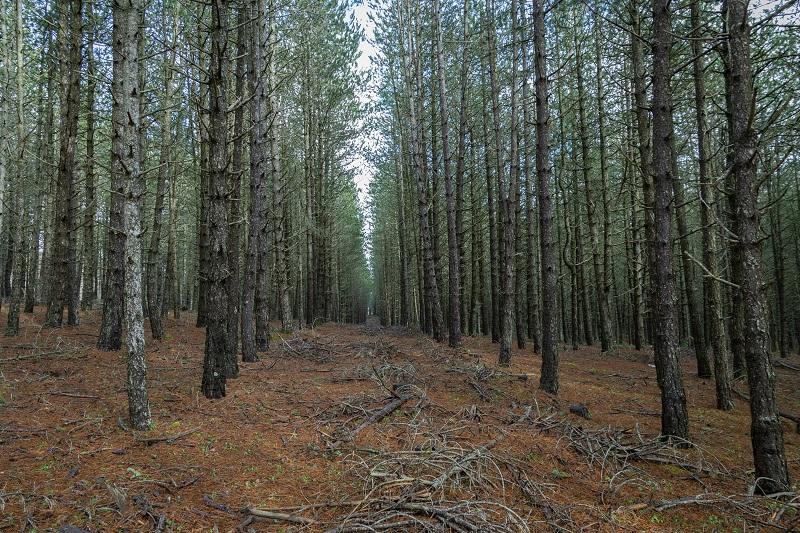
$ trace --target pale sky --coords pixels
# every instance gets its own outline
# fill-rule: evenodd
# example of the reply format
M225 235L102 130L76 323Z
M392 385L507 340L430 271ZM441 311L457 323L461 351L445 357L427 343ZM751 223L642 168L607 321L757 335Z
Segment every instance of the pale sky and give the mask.
M372 56L379 54L377 50L372 44L374 24L368 19L369 8L365 3L361 3L350 10L353 16L364 32L365 36L359 45L360 56L357 62L357 67L360 72L367 72L370 68ZM362 205L364 207L368 188L374 174L374 168L366 159L363 154L355 154L355 161L356 168L355 181L360 190L359 197ZM363 130L356 146L372 146L374 141L367 132ZM362 103L367 103L373 98L369 86L363 86L358 96Z

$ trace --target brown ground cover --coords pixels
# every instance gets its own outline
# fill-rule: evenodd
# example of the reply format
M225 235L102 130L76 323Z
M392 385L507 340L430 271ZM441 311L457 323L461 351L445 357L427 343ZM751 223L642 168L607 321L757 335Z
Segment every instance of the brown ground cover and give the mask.
M229 381L227 398L212 402L199 395L204 332L194 327L194 315L167 321L165 341L148 341L149 391L155 427L145 434L126 429L125 353L103 353L94 348L100 314L89 312L78 328L41 329L42 309L23 317L22 336L0 340L0 531L57 531L70 525L88 531L565 531L581 530L678 531L790 530L800 528L799 502L790 495L772 499L748 497L752 476L747 405L740 399L732 413L715 410L713 382L696 378L691 357L685 357L684 374L691 420L692 449L667 446L655 439L660 426L658 388L648 354L621 347L612 355L601 356L597 348L561 351L561 393L557 399L537 391L540 358L529 349L515 352L511 368L496 368L496 347L483 338L466 338L463 350L453 351L411 331L379 327L373 320L362 326L327 325L293 334L275 333L261 363L242 364L240 378ZM800 371L779 365L777 393L782 411L800 415ZM800 478L800 440L793 422L785 419L784 430L792 480ZM586 405L590 419L569 411L572 404Z

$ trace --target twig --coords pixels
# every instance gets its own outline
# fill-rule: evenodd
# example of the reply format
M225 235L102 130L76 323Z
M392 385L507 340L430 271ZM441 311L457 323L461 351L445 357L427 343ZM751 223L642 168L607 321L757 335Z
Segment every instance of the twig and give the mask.
M46 392L45 394L49 395L69 397L73 398L90 399L94 399L98 400L101 399L99 396L64 392L55 391L51 392Z
M148 446L161 442L173 443L174 441L192 434L200 430L200 428L198 427L173 435L167 435L158 437L154 437L136 438L137 442L141 442Z

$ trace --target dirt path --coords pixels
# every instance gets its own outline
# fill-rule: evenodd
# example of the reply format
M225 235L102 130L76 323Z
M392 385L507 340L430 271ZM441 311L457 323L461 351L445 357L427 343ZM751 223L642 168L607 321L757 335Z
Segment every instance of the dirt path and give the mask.
M326 326L292 335L274 334L262 362L241 365L241 377L230 382L227 398L212 402L199 395L204 332L194 328L192 315L168 323L165 341L148 343L149 387L155 427L145 435L125 430L124 353L100 353L94 347L99 315L86 314L80 328L40 330L41 313L24 318L22 337L0 339L0 530L56 530L69 524L90 531L229 531L239 526L245 531L393 530L513 531L564 530L724 530L778 520L785 528L797 523L797 508L746 498L750 465L747 408L740 401L732 414L714 410L713 383L692 378L692 362L685 360L694 449L677 451L652 440L659 427L657 386L646 354L625 350L604 358L594 348L562 353L562 392L558 400L537 392L539 357L529 351L515 355L511 368L500 371L495 366L496 347L484 339L467 339L464 349L456 352L409 331L382 328L372 316L363 326ZM782 409L800 414L800 372L778 367L778 393ZM793 479L800 477L800 439L789 422L784 426ZM570 413L570 404L585 404L591 419Z

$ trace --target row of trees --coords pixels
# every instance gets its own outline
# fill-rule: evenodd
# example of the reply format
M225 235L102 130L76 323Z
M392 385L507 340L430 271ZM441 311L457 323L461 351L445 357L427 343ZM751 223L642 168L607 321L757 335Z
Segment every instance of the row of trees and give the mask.
M269 318L277 318L285 330L320 320L359 322L365 318L371 289L352 156L363 111L356 92L363 79L355 68L360 31L349 18L347 3L337 0L278 3L273 0L210 1L144 0L18 0L0 5L0 97L0 263L3 295L9 297L7 335L19 333L20 310L31 313L37 303L46 304L46 326L78 325L83 310L102 307L98 347L118 351L124 340L128 351L128 388L131 426L143 430L151 424L146 392L145 319L155 340L164 337L163 316L196 309L198 325L207 331L202 391L209 399L225 396L226 379L238 375L237 360L254 361L269 345Z
M611 3L478 0L416 2L387 0L376 3L381 80L376 126L384 141L373 155L378 173L370 190L376 309L385 324L418 324L437 339L458 347L462 334L486 334L499 344L499 364L509 364L514 340L521 350L529 341L542 356L541 389L558 393L558 345L598 344L604 354L625 343L639 349L652 343L662 402L662 435L682 444L689 438L689 423L679 355L682 346L691 346L700 378L715 379L718 408L732 409L732 379L746 377L749 382L753 448L759 487L767 493L789 486L781 426L775 402L771 350L785 357L800 344L800 267L799 226L800 168L793 142L798 133L797 16L790 3L768 9L743 0L693 1L680 5L664 0Z

